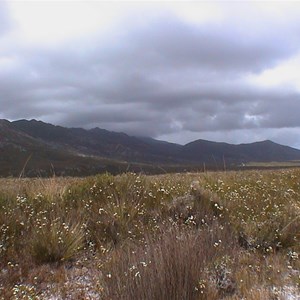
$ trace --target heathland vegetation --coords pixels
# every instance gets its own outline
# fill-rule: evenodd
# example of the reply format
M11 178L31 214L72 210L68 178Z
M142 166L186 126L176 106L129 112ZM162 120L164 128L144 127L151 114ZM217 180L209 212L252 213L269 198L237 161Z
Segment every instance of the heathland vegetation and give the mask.
M173 174L148 176L130 173L114 176L107 174L83 178L17 179L0 179L0 299L151 299L256 299L299 299L300 275L299 271L300 207L300 169L269 171L243 171Z

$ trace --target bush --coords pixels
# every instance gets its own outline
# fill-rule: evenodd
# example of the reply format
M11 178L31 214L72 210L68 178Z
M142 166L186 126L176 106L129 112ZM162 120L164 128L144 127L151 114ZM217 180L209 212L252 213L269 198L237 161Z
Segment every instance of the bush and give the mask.
M146 248L140 248L120 250L113 255L105 270L104 276L107 288L105 296L109 299L137 300L138 299L172 299L176 300L189 299L217 299L221 291L217 289L217 285L209 279L209 275L207 269L217 258L233 251L235 243L228 228L224 228L216 223L213 228L202 230L189 230L175 226L166 232L156 241L150 238L146 239ZM222 240L227 242L222 245Z
M78 252L82 248L84 239L84 233L81 227L80 223L73 224L69 222L65 223L58 218L40 226L34 233L30 243L32 255L37 263L49 263L60 262L72 259Z

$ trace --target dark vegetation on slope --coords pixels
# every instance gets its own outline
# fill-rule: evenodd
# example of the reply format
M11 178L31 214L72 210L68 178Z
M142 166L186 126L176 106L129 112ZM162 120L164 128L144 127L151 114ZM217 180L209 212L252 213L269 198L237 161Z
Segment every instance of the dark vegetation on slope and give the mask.
M268 141L237 145L199 140L183 145L159 141L151 138L130 136L124 133L113 132L97 128L87 130L80 128L67 128L33 120L22 120L11 122L4 120L0 120L0 176L18 176L23 169L26 176L49 176L54 172L58 175L84 176L108 171L114 174L129 171L149 173L157 173L211 169L238 168L242 165L249 162L276 162L300 160L300 150L295 149Z

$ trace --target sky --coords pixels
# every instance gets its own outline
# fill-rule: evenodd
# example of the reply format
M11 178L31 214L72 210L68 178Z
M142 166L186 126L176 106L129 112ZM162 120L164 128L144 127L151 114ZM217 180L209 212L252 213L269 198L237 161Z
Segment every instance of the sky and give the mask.
M91 128L97 127L138 136L146 136L182 144L201 139L239 144L269 139L282 144L300 148L300 2L253 2L154 1L150 2L138 1L131 2L121 1L6 1L0 0L0 118L10 120L35 119L61 126Z

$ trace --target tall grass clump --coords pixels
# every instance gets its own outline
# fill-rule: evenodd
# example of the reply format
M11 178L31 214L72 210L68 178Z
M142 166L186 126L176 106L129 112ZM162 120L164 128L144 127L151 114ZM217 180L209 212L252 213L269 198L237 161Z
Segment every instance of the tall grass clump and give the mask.
M228 228L221 227L216 223L213 228L198 230L189 230L185 227L174 226L161 229L161 236L157 239L147 238L145 247L123 249L113 254L105 269L104 275L106 286L106 295L107 299L150 299L172 299L176 300L187 299L219 299L220 295L233 292L234 283L227 278L221 278L221 274L209 270L217 270L213 268L214 264L218 258L233 254L235 250L235 242ZM217 285L223 280L224 286ZM231 272L227 269L227 275Z
M68 222L62 222L60 218L57 218L39 226L33 233L30 243L31 252L33 257L37 263L60 263L74 258L78 253L82 249L84 240L84 232L82 228L82 224L80 222L76 223Z

